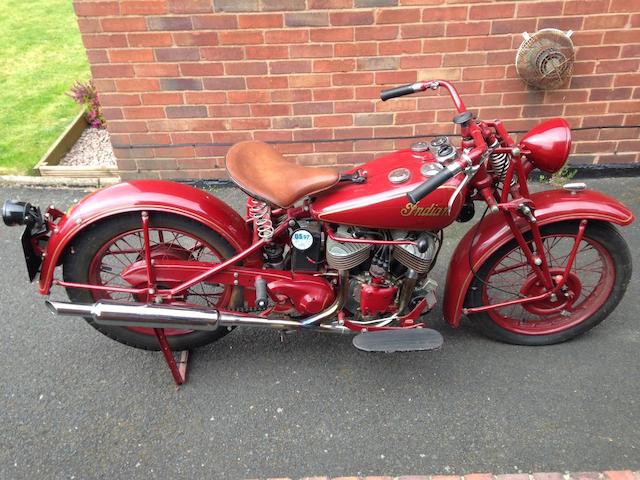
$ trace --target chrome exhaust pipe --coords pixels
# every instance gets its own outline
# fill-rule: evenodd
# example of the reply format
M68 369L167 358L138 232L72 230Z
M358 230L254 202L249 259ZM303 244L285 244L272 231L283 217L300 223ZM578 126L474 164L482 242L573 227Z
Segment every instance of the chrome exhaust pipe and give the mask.
M307 327L299 321L284 319L275 319L253 316L247 316L209 309L157 304L133 303L125 303L101 300L94 304L76 304L64 302L46 301L46 305L54 314L75 316L90 317L98 324L113 326L157 328L171 328L191 330L214 330L219 327L245 326L256 327L266 327L284 330L301 329L337 333L345 333L351 331L343 325L335 324L327 324L315 325Z
M102 325L132 327L163 328L171 328L195 330L214 330L219 327L220 313L216 310L205 310L179 306L173 306L139 303L123 303L101 300L94 304L78 304L50 301L45 302L49 309L56 314L61 315L92 317L95 322Z

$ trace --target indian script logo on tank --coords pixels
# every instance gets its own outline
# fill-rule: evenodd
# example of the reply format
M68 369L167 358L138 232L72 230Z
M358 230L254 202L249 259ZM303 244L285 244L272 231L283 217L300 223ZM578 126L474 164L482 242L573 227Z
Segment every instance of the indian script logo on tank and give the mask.
M400 211L400 215L407 217L408 216L417 216L421 217L434 216L444 216L448 215L448 208L435 204L433 204L427 207L422 207L415 204L409 202Z

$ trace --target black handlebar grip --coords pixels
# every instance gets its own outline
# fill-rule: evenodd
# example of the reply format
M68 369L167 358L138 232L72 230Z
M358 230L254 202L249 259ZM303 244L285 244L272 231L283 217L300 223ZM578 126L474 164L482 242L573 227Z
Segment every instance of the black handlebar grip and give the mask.
M412 204L417 204L422 199L442 185L460 171L459 169L450 170L449 168L446 168L427 180L411 191L406 194Z
M384 101L389 100L389 99L406 95L415 93L415 91L412 84L407 84L409 85L405 85L381 91L380 96L381 100Z

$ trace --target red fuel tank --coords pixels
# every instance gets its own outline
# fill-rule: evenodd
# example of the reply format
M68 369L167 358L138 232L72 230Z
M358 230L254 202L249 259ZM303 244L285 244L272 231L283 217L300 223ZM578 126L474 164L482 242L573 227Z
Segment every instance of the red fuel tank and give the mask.
M416 204L410 204L406 194L428 178L428 172L441 167L430 153L414 153L409 150L402 150L373 160L358 167L366 176L366 182L360 184L349 182L342 183L325 193L321 193L311 206L311 213L313 217L326 222L374 228L411 230L439 230L452 223L458 217L466 193L464 189L453 204L451 212L448 211L448 202L464 177L463 173L454 177Z

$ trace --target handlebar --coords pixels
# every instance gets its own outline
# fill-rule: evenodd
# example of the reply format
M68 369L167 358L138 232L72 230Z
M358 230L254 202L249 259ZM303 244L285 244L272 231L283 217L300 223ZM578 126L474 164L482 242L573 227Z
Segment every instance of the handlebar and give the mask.
M421 86L419 82L415 84L410 84L397 87L381 91L380 96L381 100L384 101L394 98L414 93L421 90Z
M462 119L458 122L453 121L461 124L463 136L472 137L475 147L459 159L451 162L439 173L428 179L413 190L407 193L409 200L415 204L430 193L466 168L471 166L481 159L484 153L489 149L481 129L468 113L469 118ZM382 101L430 89L436 90L440 87L446 88L459 114L467 113L466 107L454 86L446 80L433 80L431 81L423 81L384 90L379 94Z
M436 90L440 87L443 87L447 89L459 113L462 113L467 111L466 107L460 96L454 86L446 80L433 80L431 81L422 81L385 90L380 93L381 100L384 101L394 98L430 89Z

